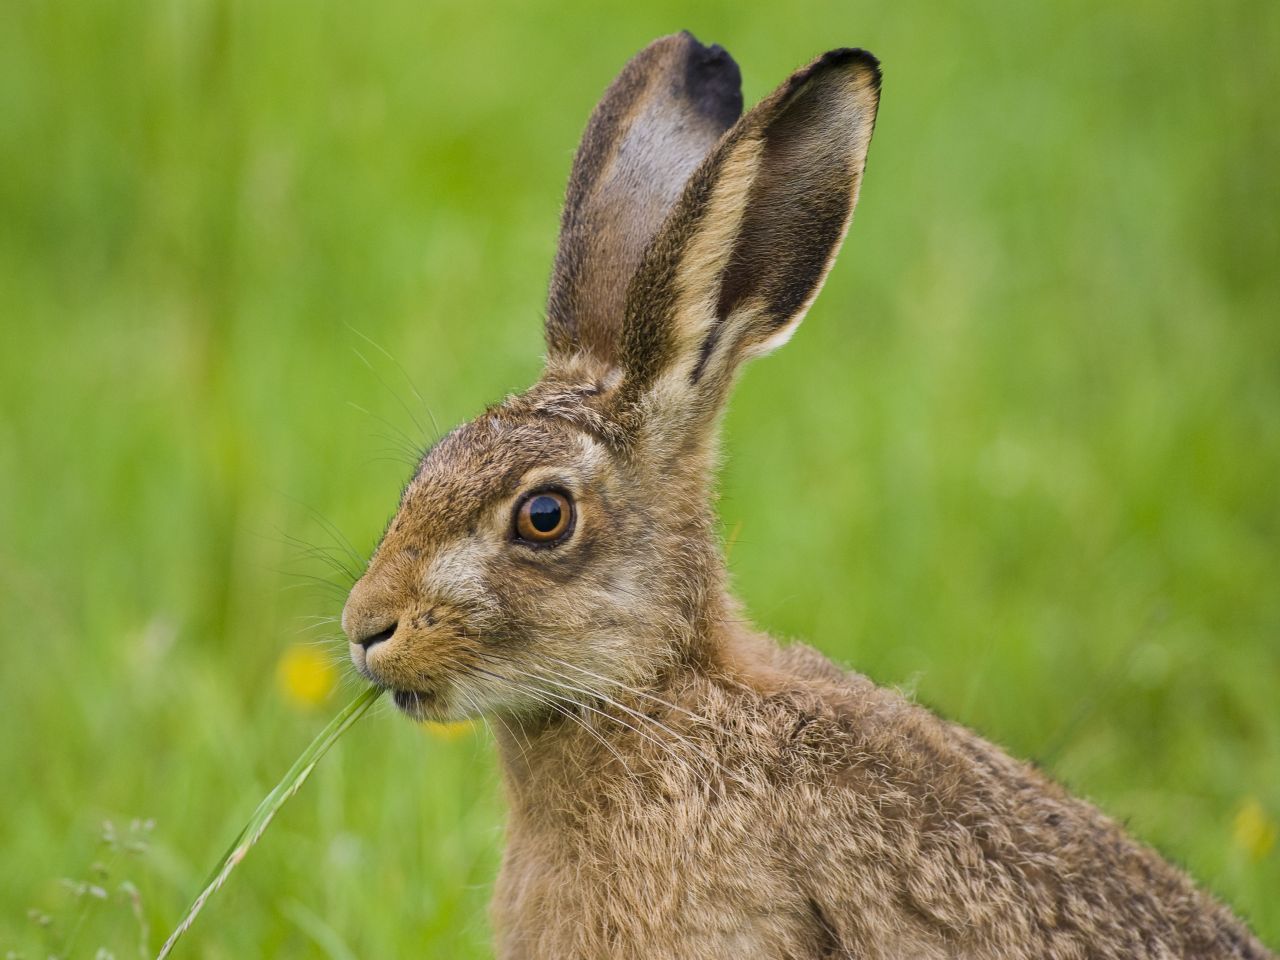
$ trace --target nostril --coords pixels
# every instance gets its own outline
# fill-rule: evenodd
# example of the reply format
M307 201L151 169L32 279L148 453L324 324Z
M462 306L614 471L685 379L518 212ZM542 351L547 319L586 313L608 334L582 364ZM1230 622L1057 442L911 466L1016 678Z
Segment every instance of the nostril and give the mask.
M357 639L357 643L367 650L378 644L390 639L394 634L397 628L398 624L394 622L387 627L377 632L363 636Z

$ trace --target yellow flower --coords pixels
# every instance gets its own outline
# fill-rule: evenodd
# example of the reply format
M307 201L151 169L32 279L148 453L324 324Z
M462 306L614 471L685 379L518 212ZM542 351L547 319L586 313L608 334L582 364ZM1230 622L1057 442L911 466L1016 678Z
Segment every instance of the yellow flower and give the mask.
M1278 830L1276 822L1272 820L1256 798L1250 797L1242 805L1234 817L1233 832L1235 844L1244 851L1253 861L1260 861L1267 855L1276 843Z
M296 644L283 651L277 666L277 683L284 698L295 706L306 709L317 707L327 700L337 686L337 671L327 655L317 648L303 644Z
M424 721L421 725L424 730L437 738L448 741L457 740L472 732L473 726L469 720L450 722L442 722Z

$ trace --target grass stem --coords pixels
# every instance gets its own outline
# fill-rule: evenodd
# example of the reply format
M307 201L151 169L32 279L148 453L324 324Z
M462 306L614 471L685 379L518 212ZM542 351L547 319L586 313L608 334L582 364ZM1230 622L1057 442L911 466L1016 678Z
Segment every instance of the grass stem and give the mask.
M178 925L165 942L157 956L157 960L165 960L170 954L178 940L190 927L210 897L221 888L236 865L242 861L251 847L256 844L277 812L303 785L319 760L340 737L369 709L382 693L381 688L371 687L365 690L341 711L310 744L281 780L260 804L212 873Z

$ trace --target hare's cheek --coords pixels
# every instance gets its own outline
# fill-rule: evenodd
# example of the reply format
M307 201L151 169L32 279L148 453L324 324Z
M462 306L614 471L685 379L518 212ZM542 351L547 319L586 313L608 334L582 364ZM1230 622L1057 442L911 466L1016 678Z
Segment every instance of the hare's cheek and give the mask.
M477 540L471 538L437 551L422 571L420 588L423 595L432 601L449 606L483 622L490 618L496 609L489 570L494 553Z

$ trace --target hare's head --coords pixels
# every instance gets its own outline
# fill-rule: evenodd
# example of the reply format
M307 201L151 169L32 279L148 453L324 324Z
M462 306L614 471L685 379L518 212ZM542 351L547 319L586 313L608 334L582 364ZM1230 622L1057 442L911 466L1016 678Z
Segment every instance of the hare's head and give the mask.
M596 108L577 154L568 190L546 321L548 356L544 376L534 387L451 432L425 454L367 571L349 596L342 621L356 666L414 716L457 717L480 712L542 712L604 681L639 682L675 662L702 657L728 610L710 502L718 417L740 364L783 343L798 325L829 269L852 216L877 107L879 75L876 59L859 50L834 50L803 69L742 118L738 69L727 53L684 34L656 40L629 63Z

